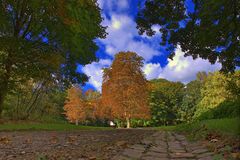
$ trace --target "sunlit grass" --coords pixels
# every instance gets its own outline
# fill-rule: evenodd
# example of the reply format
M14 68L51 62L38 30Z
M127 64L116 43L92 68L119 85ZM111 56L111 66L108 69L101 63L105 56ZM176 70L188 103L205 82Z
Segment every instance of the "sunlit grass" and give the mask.
M202 128L204 128L210 131L216 131L220 133L227 134L236 135L240 135L240 118L234 118L230 119L226 118L227 119L216 119L206 120L198 122L196 122L189 124L181 124L176 126L174 130L176 131L190 133L195 131L196 132Z
M188 124L181 124L176 126L174 130L174 131L179 132L185 133L187 134L189 139L192 140L202 139L202 138L206 137L206 135L210 133L214 133L231 136L238 137L240 136L240 119L238 118L230 118L232 119L225 118L227 119L214 119L201 121Z
M155 127L155 129L160 130L170 131L183 132L187 134L203 134L203 132L209 133L210 132L217 132L223 134L231 135L236 136L240 136L240 118L233 118L229 119L227 118L225 119L217 119L205 120L197 122L181 124L174 126L165 126Z

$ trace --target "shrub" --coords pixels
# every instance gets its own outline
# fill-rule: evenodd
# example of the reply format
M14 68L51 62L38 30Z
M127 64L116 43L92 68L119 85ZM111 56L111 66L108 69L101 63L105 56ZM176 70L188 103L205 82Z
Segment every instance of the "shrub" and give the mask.
M209 110L200 115L198 119L201 120L209 119L213 119L230 118L239 117L240 113L240 100L235 100L237 101L225 101L222 103L217 107Z

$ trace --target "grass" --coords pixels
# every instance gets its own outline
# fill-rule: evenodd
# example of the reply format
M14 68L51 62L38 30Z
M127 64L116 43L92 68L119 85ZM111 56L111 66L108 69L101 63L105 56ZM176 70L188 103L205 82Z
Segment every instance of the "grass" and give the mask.
M199 134L203 132L204 130L213 131L225 134L235 135L239 136L240 134L240 118L234 118L230 119L218 119L206 120L189 124L182 124L175 126L166 126L156 127L156 129L160 130L173 131L189 133L199 132ZM109 127L103 127L83 126L81 125L77 126L72 124L66 123L47 123L25 122L18 122L20 123L14 122L10 122L8 123L0 124L0 131L9 131L30 130L28 131L39 130L59 131L88 130L109 130L113 129Z
M184 132L193 132L201 129L202 128L206 129L210 131L216 131L220 133L234 135L240 135L240 118L226 118L224 119L216 119L206 120L198 122L196 122L189 124L183 124L177 125L174 129L175 131Z
M67 131L72 130L70 131L79 130L111 130L111 128L109 127L101 127L85 126L79 125L77 126L72 124L66 123L43 123L23 122L25 123L21 122L23 123L10 123L0 124L0 131L33 131L37 130L52 131Z
M157 130L161 130L178 132L186 134L189 140L197 140L206 138L207 135L212 133L216 134L215 133L223 135L230 137L240 137L240 118L226 118L224 119L217 119L205 120L197 122L181 124L174 126L166 126L156 127Z

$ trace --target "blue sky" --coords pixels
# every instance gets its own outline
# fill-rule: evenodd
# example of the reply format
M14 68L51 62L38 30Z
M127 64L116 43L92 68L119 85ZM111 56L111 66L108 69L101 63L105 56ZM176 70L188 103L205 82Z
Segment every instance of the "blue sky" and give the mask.
M106 39L97 39L96 41L99 47L99 49L96 54L99 59L99 62L94 62L85 66L79 68L78 70L85 73L90 77L89 81L84 88L86 89L91 88L101 91L102 77L102 68L110 66L112 62L114 55L120 51L132 51L145 58L143 70L148 80L156 78L164 78L173 81L180 81L186 83L196 78L196 73L200 71L206 71L206 72L218 70L222 67L220 64L211 65L207 60L198 59L194 60L190 57L183 57L184 54L181 50L181 46L176 47L176 55L171 61L167 58L169 53L165 51L165 47L159 45L161 41L161 33L159 32L160 26L153 26L153 28L157 33L152 37L148 37L145 35L139 35L136 27L135 18L138 11L139 0L98 0L99 5L102 10L102 16L104 19L102 25L108 27L107 29L108 35ZM187 0L186 6L190 12L193 8L191 0Z

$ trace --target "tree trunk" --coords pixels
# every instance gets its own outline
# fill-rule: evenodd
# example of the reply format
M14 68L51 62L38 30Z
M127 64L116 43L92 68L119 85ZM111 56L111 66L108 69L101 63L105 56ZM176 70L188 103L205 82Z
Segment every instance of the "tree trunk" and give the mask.
M0 118L1 120L1 115L3 110L3 106L6 94L7 94L8 90L9 81L12 68L11 55L10 53L7 58L7 62L9 63L5 64L5 68L6 72L0 77L1 78L0 89Z
M79 121L77 120L75 120L75 125L78 125L79 123Z
M127 117L126 120L127 124L127 128L130 128L130 118Z
M0 92L0 118L1 120L1 116L3 108L4 96L5 98L4 93Z

